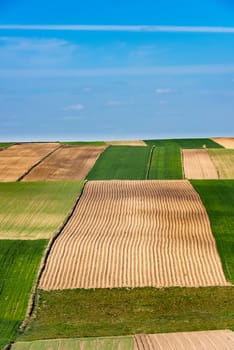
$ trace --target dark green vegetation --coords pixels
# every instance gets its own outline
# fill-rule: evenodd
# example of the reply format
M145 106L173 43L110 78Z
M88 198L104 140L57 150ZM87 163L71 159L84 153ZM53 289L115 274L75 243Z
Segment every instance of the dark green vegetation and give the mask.
M81 145L101 146L106 145L106 143L102 141L69 141L67 142L60 142L60 144L75 146L75 145L79 146L79 145L83 146Z
M20 182L0 183L0 238L7 239L34 238L47 238L51 237L62 223L69 211L72 207L77 197L81 190L83 183L82 181L67 181L61 182L57 181L51 182Z
M92 180L124 179L141 180L146 179L147 169L149 159L150 151L151 147L131 146L109 146L100 156L94 166L91 170L87 176L87 179Z
M217 248L220 256L224 272L226 277L230 282L234 283L234 180L192 180L191 182L195 189L199 194L209 216L211 224L212 232L215 238L217 244Z
M0 148L5 148L10 146L14 143L0 143Z
M223 147L212 140L208 138L194 138L185 139L187 138L183 139L176 139L148 140L144 140L146 144L150 145L150 146L154 145L158 147L167 147L171 146L180 148L184 149L188 148L194 149L203 148L203 145L206 145L206 148L223 148Z
M154 148L150 171L149 174L149 179L183 179L181 161L181 156L180 149L176 147L172 146L160 147L162 146Z
M150 288L120 289L73 290L53 291L40 291L36 309L36 317L32 320L30 326L19 340L28 340L70 337L127 335L132 334L185 331L215 329L234 329L234 289L230 287L184 288L164 288L160 289Z
M133 336L124 336L122 337L108 337L92 338L88 338L74 339L76 338L68 339L52 339L47 341L41 340L30 342L18 342L12 346L12 350L57 350L61 349L92 350L124 350L134 350L134 340Z
M13 340L18 332L18 329L25 316L31 290L36 277L43 251L47 243L47 240L28 241L0 240L0 348Z

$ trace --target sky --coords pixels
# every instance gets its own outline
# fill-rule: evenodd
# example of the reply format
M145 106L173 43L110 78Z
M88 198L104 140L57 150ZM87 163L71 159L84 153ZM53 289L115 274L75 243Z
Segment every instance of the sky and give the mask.
M0 0L0 141L110 140L197 137L234 136L234 0L130 0L77 0L58 1L39 0Z

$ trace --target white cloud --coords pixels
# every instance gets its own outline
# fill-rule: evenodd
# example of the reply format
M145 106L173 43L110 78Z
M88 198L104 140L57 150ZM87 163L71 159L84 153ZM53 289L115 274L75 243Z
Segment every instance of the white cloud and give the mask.
M158 94L167 94L172 92L173 91L169 88L158 88L154 91Z
M84 109L84 106L81 104L77 104L75 105L71 105L64 108L64 110L70 110L73 111L71 110L78 111Z
M107 31L136 32L180 32L203 33L234 33L234 27L210 26L186 26L164 25L166 26L158 25L15 25L9 24L11 25L0 25L0 30L31 30L29 31L35 30L42 31L40 30L53 31Z

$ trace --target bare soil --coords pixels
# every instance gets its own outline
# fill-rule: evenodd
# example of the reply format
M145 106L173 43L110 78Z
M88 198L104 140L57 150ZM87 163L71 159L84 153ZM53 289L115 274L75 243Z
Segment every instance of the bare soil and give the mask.
M180 333L151 334L145 335L135 335L135 343L134 350L199 350L230 350L234 349L234 332L227 330L216 330L214 331L207 331Z
M105 146L63 146L42 162L29 173L23 180L23 181L64 180L79 180L84 179L87 174L94 164L96 160L100 154L105 148Z
M228 137L224 138L212 138L213 141L219 144L225 148L232 149L234 149L234 137Z
M82 195L73 215L54 244L48 259L47 264L40 283L40 288L48 290L53 289L88 288L136 287L151 286L158 287L227 285L216 248L215 241L211 232L208 216L197 194L189 182L185 180L168 181L164 180L132 181L91 181L86 184Z
M183 149L182 152L183 165L184 173L185 178L192 179L218 179L218 174L214 164L211 159L207 150L205 149Z
M17 144L9 147L5 149L0 152L0 181L3 182L17 181L24 173L48 154L60 146L58 143L23 143L21 144Z
M129 140L124 141L105 141L107 145L114 145L119 146L123 145L128 146L147 146L145 142L141 140Z

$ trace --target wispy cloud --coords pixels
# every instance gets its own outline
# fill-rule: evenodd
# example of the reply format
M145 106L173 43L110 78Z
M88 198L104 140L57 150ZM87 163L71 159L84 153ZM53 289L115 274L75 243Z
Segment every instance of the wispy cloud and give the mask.
M83 77L123 76L136 76L159 75L190 75L223 74L234 74L234 64L208 64L206 65L192 65L170 66L162 66L148 67L144 68L140 67L132 68L133 67L119 68L81 69L59 69L55 70L51 69L46 70L40 69L28 69L30 70L22 69L0 69L0 77L17 78L31 78L48 77L52 78L61 77L68 77L72 78Z
M182 26L168 25L164 26L160 25L51 25L22 25L11 24L7 25L0 25L0 30L31 30L62 31L107 31L136 32L184 32L207 33L234 33L234 27L210 26Z
M84 109L84 106L81 104L77 104L75 105L71 105L64 108L65 111L69 110L72 111L72 110L74 111L78 111Z
M158 94L167 94L172 92L173 91L169 88L158 88L154 91Z
M110 106L122 106L128 104L126 102L115 100L111 100L107 102L107 105Z
M78 120L82 119L81 116L77 116L73 115L75 116L69 115L68 116L64 116L63 119L64 120L70 121L75 120L73 121Z

